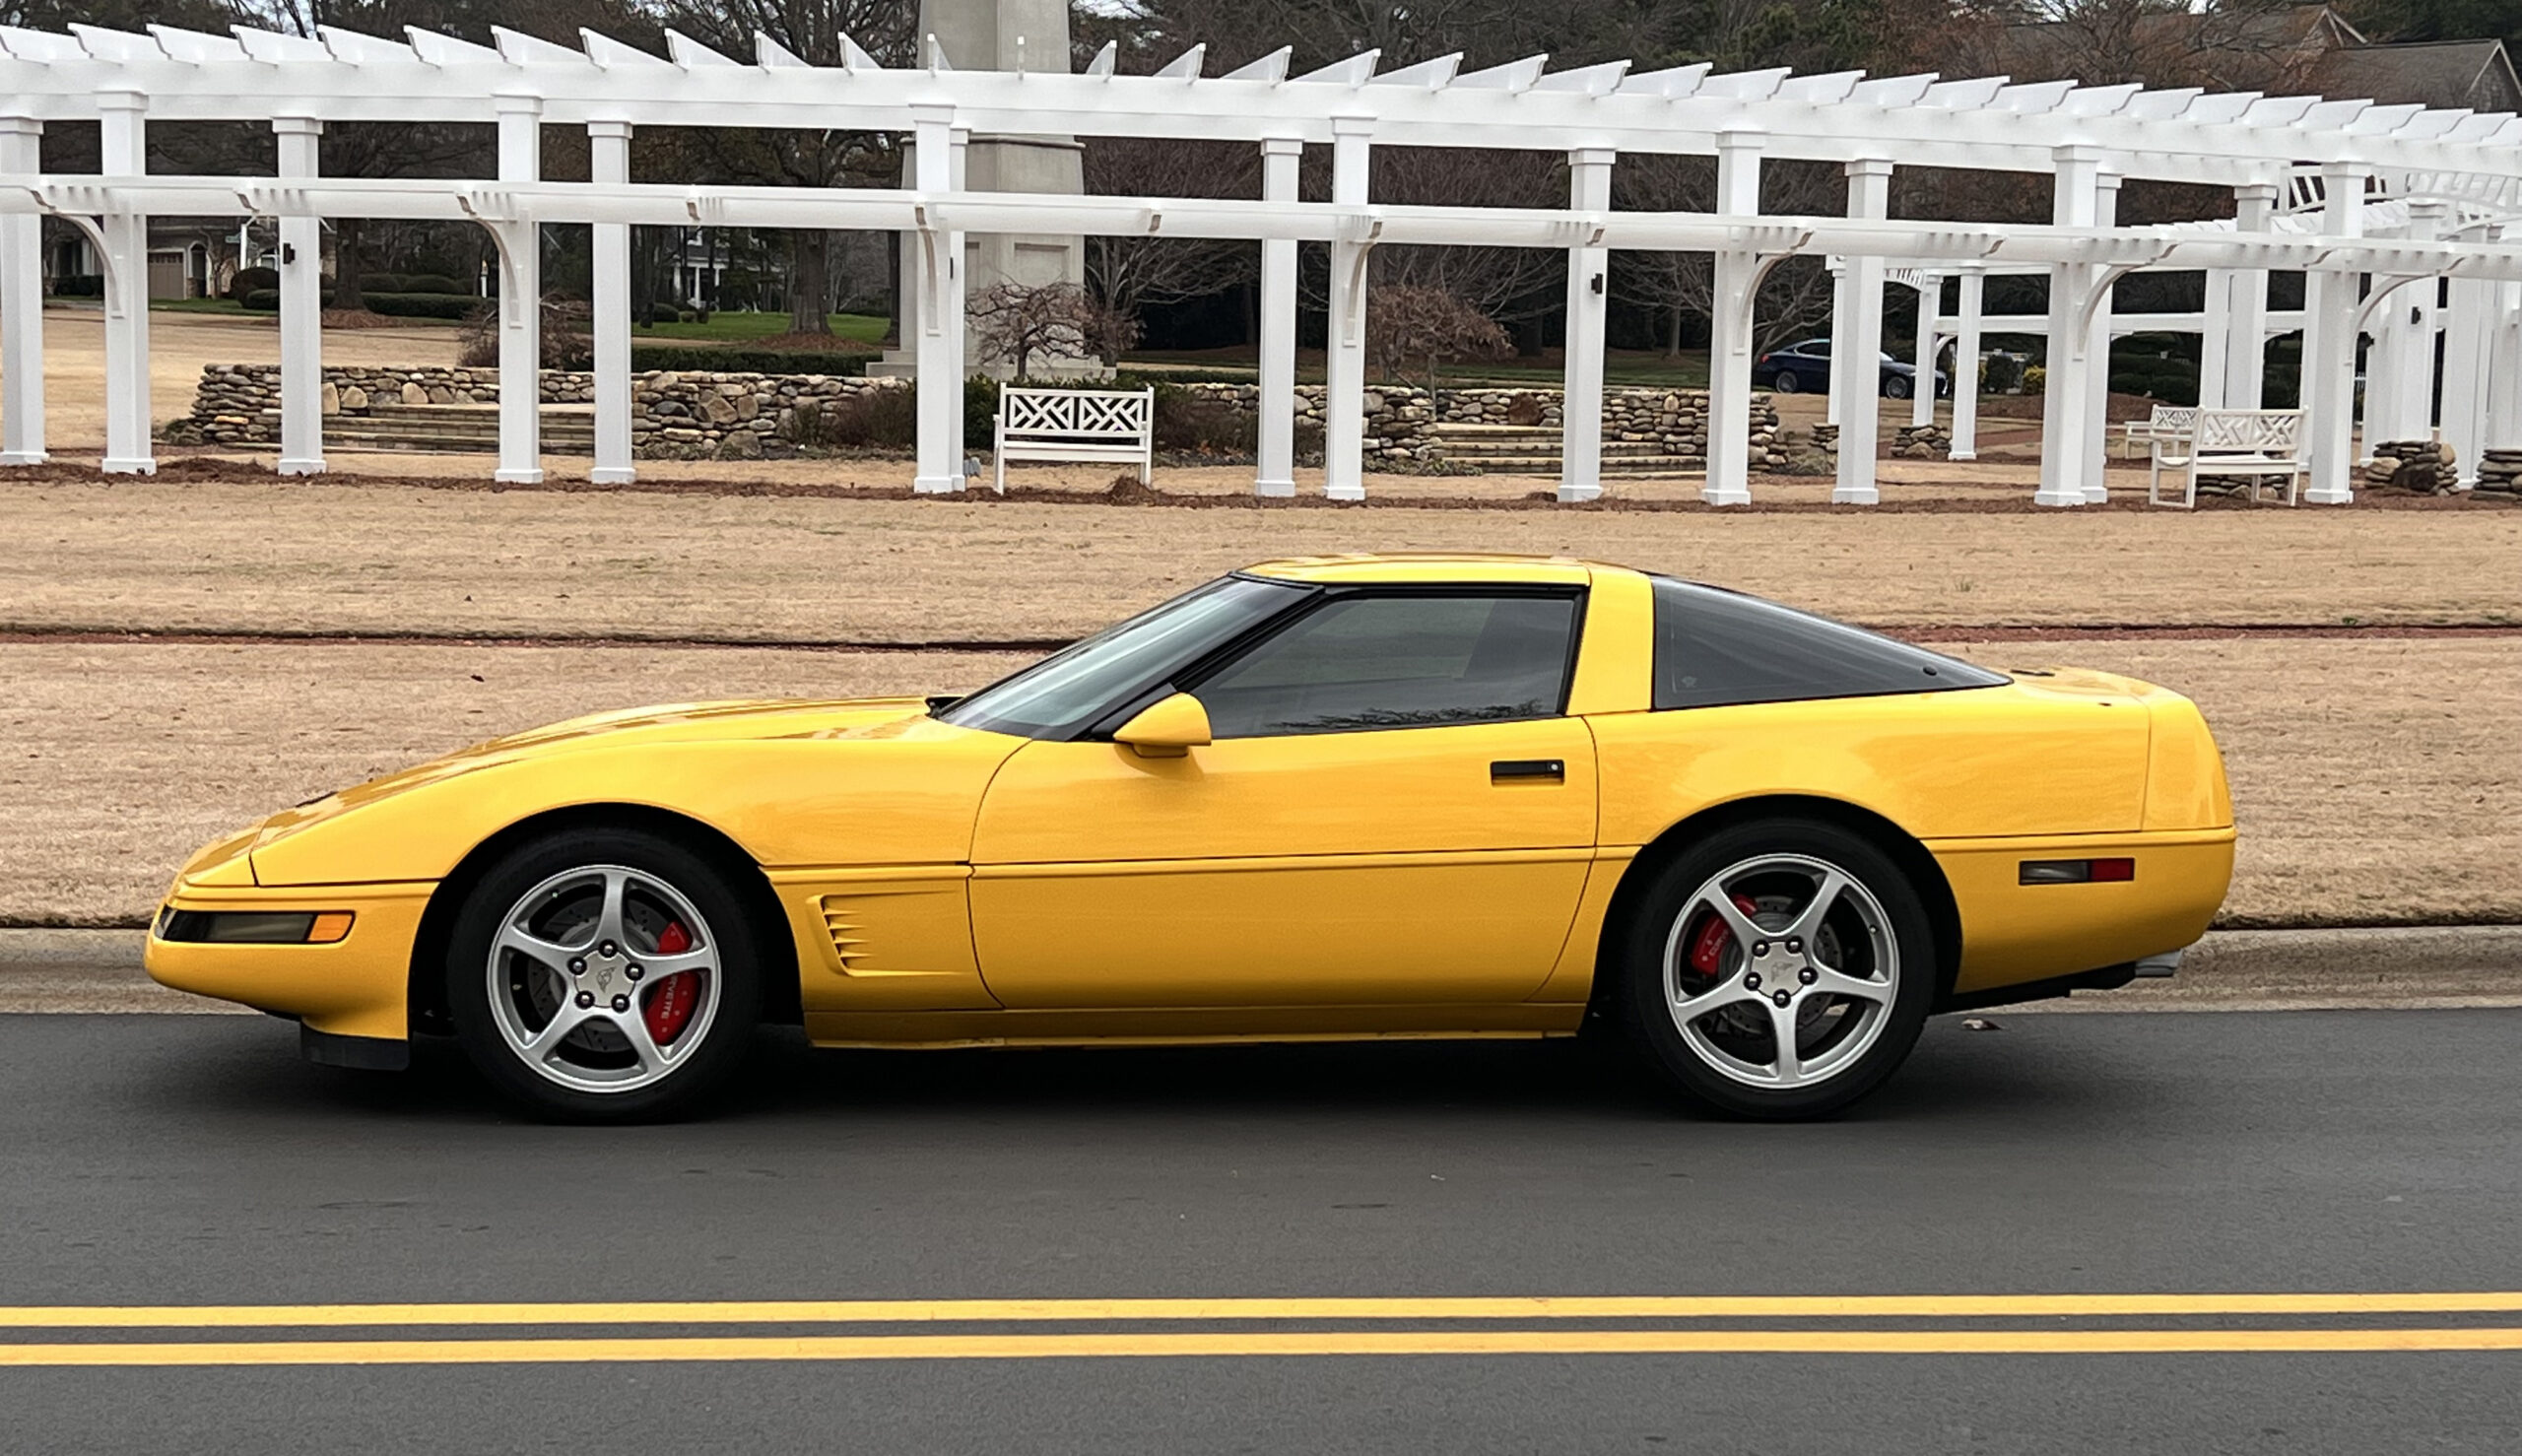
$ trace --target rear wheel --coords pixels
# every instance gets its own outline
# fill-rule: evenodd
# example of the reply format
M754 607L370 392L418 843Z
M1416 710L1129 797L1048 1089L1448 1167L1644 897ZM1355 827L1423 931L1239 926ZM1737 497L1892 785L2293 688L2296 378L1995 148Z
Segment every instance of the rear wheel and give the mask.
M1885 397L1895 399L1906 399L1911 397L1912 387L1909 379L1904 375L1889 375L1883 380L1882 392Z
M1651 1060L1689 1095L1737 1116L1781 1120L1821 1117L1843 1108L1887 1080L1913 1047L1933 996L1936 960L1929 925L1918 895L1890 857L1860 836L1831 824L1774 820L1722 830L1660 871L1626 934L1623 988L1626 1024Z
M716 1088L740 1061L760 1014L762 957L741 897L720 868L660 836L628 829L567 831L524 845L501 860L476 885L455 925L447 972L448 1004L457 1034L471 1059L501 1091L542 1115L584 1122L668 1116L690 1109Z
M1802 382L1792 370L1781 370L1775 377L1773 388L1777 393L1792 394L1800 392Z

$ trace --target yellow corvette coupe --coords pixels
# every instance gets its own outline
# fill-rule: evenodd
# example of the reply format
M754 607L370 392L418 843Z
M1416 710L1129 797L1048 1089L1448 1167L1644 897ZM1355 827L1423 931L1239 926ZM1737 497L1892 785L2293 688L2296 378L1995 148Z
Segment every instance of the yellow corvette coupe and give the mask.
M416 1032L452 1033L491 1081L541 1114L584 1120L659 1116L694 1105L741 1062L761 1022L791 1022L826 1046L928 1046L1559 1035L1617 1026L1687 1094L1738 1116L1802 1119L1843 1108L1896 1069L1930 1014L2114 986L2172 967L2225 894L2235 832L2219 751L2190 700L2138 681L2068 669L2001 674L1724 589L1566 559L1391 556L1277 561L1210 582L965 697L697 703L600 715L500 739L286 811L192 857L154 925L146 964L161 983L296 1018L313 1061L395 1069Z

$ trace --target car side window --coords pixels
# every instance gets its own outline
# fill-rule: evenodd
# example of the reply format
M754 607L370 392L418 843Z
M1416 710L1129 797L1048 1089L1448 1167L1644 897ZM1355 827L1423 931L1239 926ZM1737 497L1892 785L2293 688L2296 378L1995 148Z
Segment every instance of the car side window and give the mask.
M1219 739L1327 733L1530 719L1563 712L1579 616L1579 599L1572 595L1414 593L1335 597L1193 687Z
M1652 705L1656 710L1949 691L2003 686L2011 679L1958 660L1758 598L1660 576L1653 582L1655 626Z

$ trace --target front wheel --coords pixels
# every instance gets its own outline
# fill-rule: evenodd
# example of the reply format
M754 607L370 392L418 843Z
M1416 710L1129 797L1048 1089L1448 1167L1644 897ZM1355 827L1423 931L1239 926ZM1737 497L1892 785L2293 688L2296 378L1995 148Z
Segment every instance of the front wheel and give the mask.
M1626 929L1621 967L1624 1020L1652 1062L1691 1097L1736 1116L1771 1120L1813 1119L1841 1110L1887 1080L1914 1046L1934 995L1936 960L1929 923L1919 897L1897 866L1871 842L1831 824L1773 820L1722 830L1661 869Z
M473 889L455 923L446 974L450 1017L467 1055L499 1090L540 1115L570 1121L620 1121L687 1112L718 1086L740 1061L760 1015L762 957L742 897L720 867L658 835L625 828L564 831L521 846L493 867Z
M1795 394L1801 391L1801 382L1797 375L1790 370L1782 370L1776 375L1773 387L1775 392L1786 394Z
M1894 399L1906 399L1911 397L1912 389L1910 381L1904 376L1892 375L1884 380L1882 392L1885 397Z

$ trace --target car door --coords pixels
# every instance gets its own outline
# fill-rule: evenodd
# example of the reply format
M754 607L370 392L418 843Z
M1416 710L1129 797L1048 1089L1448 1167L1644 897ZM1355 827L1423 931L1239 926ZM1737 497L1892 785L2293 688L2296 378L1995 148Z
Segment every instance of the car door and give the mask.
M1178 688L1198 695L1209 713L1213 740L1178 757L1148 757L1112 741L1031 742L1009 760L985 794L976 830L971 900L976 950L989 990L1008 1008L1305 1006L1522 1001L1541 985L1561 950L1585 881L1597 824L1592 735L1563 709L1584 609L1581 590L1491 587L1427 590L1364 588L1326 593L1300 616Z

